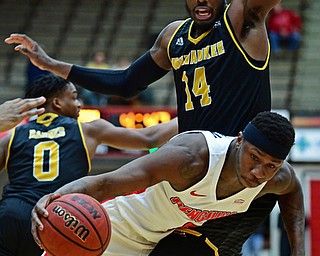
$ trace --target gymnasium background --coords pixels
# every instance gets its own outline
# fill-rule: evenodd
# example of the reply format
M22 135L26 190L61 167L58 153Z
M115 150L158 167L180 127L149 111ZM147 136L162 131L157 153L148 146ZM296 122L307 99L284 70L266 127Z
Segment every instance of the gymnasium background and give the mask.
M124 57L131 61L140 55L151 46L160 30L170 22L177 19L183 19L187 16L184 7L184 1L158 0L0 0L0 81L0 102L17 97L23 97L26 78L27 58L13 51L11 46L6 45L3 40L13 32L26 33L42 44L49 55L68 62L85 65L96 50L104 50L108 64L115 65L117 58ZM303 185L307 217L307 231L306 235L307 255L320 256L320 207L318 201L320 194L320 55L319 47L320 37L320 0L283 0L282 5L298 12L303 19L302 43L297 53L283 58L271 58L270 68L272 91L272 108L289 116L295 127L297 135L296 142L289 157ZM81 118L86 119L101 117L107 119L115 124L130 127L139 127L165 121L175 116L175 95L172 74L170 73L162 79L148 87L148 91L152 97L152 102L122 106L85 106ZM106 147L101 147L93 161L93 173L112 170L136 157L148 153L141 151L121 151ZM277 224L278 208L275 208L270 217L270 244L267 249L268 255L277 256L279 249L279 235ZM0 178L1 188L6 181L3 173Z

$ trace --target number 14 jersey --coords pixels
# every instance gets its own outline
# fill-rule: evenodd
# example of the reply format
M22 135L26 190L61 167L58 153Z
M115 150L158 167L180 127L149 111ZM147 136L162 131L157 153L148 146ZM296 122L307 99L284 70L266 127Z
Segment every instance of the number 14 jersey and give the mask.
M212 29L196 38L191 37L191 33L194 23L190 18L185 20L175 32L170 41L168 48L168 55L172 65L176 88L180 132L197 129L214 131L227 135L237 135L258 112L270 110L271 106L269 71L269 64L270 47L265 61L258 61L251 58L241 46L236 37L227 15L227 8L225 13L214 25Z

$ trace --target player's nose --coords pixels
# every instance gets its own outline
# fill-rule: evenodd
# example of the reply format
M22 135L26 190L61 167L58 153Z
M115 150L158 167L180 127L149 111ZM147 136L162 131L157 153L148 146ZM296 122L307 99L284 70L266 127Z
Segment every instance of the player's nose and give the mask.
M262 179L266 178L266 174L264 169L262 165L260 164L259 164L255 166L251 169L251 174L258 179Z

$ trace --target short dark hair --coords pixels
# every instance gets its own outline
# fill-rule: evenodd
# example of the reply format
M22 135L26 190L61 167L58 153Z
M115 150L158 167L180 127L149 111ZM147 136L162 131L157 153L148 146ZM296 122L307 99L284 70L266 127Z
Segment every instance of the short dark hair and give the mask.
M251 122L257 129L263 133L266 137L272 141L277 143L287 148L291 148L294 143L295 137L295 132L293 127L289 120L283 116L279 114L274 112L265 111L258 114Z
M27 85L25 96L25 98L33 98L43 96L49 101L52 98L57 96L65 90L67 89L68 81L62 78L52 74L47 74L49 75L42 75L38 77L33 81Z

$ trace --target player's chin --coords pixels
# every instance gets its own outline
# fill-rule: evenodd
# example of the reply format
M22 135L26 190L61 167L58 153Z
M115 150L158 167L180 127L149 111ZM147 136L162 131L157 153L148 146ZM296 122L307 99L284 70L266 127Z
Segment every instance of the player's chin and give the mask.
M247 188L254 188L258 186L259 185L261 184L256 180L252 180L244 178L243 178L241 183Z
M213 25L214 25L214 21L210 19L203 19L205 20L201 19L202 20L198 19L194 19L195 23L198 28L201 28L202 31L207 31L211 29L212 29Z

